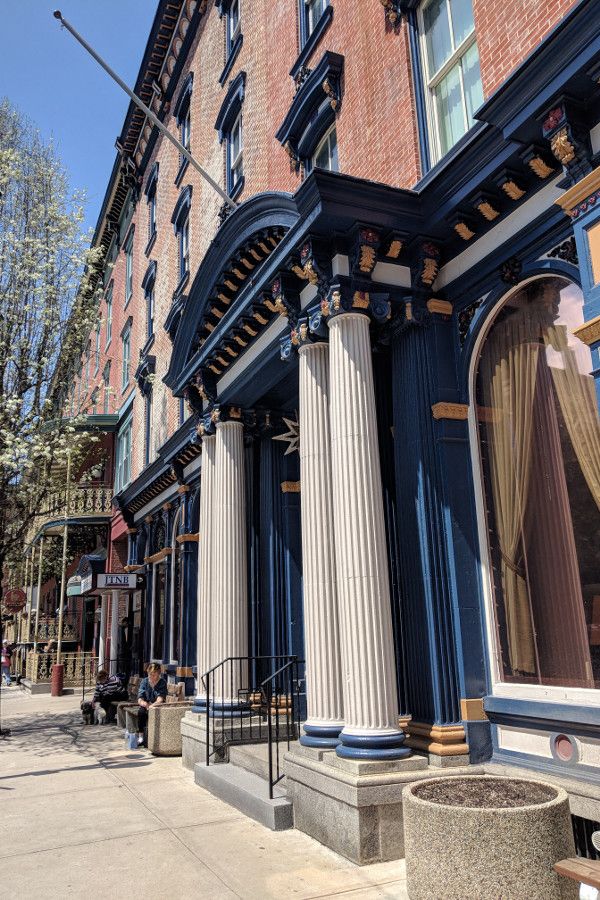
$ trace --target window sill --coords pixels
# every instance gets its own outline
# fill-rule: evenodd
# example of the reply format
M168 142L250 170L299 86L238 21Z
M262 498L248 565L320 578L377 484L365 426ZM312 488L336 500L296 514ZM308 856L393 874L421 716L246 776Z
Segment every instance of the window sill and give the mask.
M177 285L173 294L173 300L178 299L182 293L189 279L189 270L184 273Z
M226 80L229 75L243 43L243 34L240 32L235 39L230 50L229 54L222 72L219 78L219 83L223 86Z
M157 235L156 227L149 239L144 252L147 257L150 253L155 243Z
M179 186L187 169L190 161L186 158L184 158L181 163L177 174L175 180L175 185Z
M297 59L289 73L291 77L295 79L297 75L314 51L331 22L334 14L333 6L328 5L324 11L321 17L302 48L300 53Z

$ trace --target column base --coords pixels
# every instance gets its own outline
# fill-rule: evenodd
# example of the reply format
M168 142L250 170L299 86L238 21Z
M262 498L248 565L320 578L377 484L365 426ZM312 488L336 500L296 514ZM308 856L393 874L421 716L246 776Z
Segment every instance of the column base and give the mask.
M435 756L443 758L450 757L466 756L469 752L469 748L465 740L465 731L463 725L440 725L411 721L408 726L407 745L414 749L427 752L431 756Z
M320 749L333 749L338 746L343 725L315 725L308 723L304 723L303 728L303 733L300 737L299 741L302 746Z
M378 732L358 734L342 730L339 737L340 741L336 748L337 755L342 758L368 761L385 760L393 761L409 757L413 751L405 745L406 735L401 731Z
M209 715L214 718L230 719L235 718L249 717L253 715L253 710L250 703L247 701L242 702L233 700L232 701L222 700L212 700L210 703Z
M206 712L207 705L205 696L196 696L193 702L192 712L202 714Z

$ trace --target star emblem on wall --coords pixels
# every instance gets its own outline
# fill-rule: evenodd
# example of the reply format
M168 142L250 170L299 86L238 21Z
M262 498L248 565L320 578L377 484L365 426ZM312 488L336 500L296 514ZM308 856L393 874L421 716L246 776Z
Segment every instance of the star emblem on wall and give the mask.
M287 431L280 435L274 436L272 440L285 442L289 445L284 454L285 456L299 451L299 442L300 438L299 425L296 412L296 420L294 420L283 417L283 421L287 427Z

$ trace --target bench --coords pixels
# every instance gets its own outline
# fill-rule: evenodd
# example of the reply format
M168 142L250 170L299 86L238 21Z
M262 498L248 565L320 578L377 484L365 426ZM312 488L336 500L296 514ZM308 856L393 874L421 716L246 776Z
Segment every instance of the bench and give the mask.
M132 675L129 679L127 686L128 700L122 701L112 701L111 706L116 708L117 722L120 728L125 728L125 709L129 706L137 706L137 695L141 678L139 675Z
M157 756L180 756L182 752L181 732L180 723L185 713L193 704L193 699L185 700L185 684L181 682L176 684L169 683L167 687L167 697L165 703L149 709L147 736L147 746L151 753ZM130 733L138 731L138 703L134 704L124 704L123 710L124 726Z
M558 862L554 865L554 869L559 875L600 890L600 861L595 861L584 858L576 857L562 860Z

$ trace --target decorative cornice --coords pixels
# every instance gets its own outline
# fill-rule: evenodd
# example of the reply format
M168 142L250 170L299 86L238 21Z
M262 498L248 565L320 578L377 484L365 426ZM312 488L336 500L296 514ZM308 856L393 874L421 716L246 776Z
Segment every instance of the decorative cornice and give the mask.
M246 72L241 70L230 84L225 97L223 101L214 127L218 132L220 142L223 142L232 125L243 103L245 94Z
M437 314L445 316L451 316L453 311L453 305L448 301L441 300L441 299L432 298L428 300L426 305L429 312L433 314Z
M468 420L468 405L448 402L437 402L431 407L434 420Z
M591 205L595 204L598 198L597 195L600 190L600 165L563 194L555 201L568 215L575 216L582 212L587 208L581 208L586 201Z
M600 316L598 316L573 329L573 334L588 346L600 341Z

